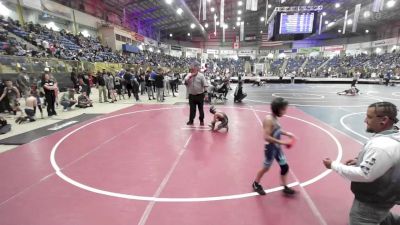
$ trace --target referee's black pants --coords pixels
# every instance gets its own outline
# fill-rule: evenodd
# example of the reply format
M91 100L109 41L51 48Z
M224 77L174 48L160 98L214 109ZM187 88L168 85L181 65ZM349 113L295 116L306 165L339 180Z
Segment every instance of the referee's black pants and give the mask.
M202 94L196 95L189 94L190 115L189 122L192 124L196 115L196 106L198 107L199 113L200 114L199 118L200 122L204 122L204 108L203 110L205 94L203 92Z

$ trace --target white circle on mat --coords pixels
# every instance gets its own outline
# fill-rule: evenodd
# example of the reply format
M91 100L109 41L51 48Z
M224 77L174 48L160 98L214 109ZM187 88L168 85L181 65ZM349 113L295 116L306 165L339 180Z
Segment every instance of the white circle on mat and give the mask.
M56 159L56 154L59 147L68 137L90 125L109 119L133 114L153 111L177 109L181 109L184 107L174 107L172 108L160 108L156 109L142 110L114 115L107 117L101 118L83 125L73 130L64 136L53 146L50 157L50 161L53 168L58 176L65 181L79 188L95 193L108 196L126 199L146 201L163 202L199 202L216 201L236 199L258 196L258 194L254 192L230 195L207 197L185 198L175 198L144 196L125 194L103 190L83 184L69 177L63 173L61 168L58 165ZM343 154L343 149L341 144L337 138L329 131L313 123L299 118L287 115L285 117L306 123L307 124L319 129L330 137L335 142L337 149L337 156L336 161L340 161ZM329 174L332 170L327 170L313 178L300 183L296 182L287 185L291 187L299 185L303 187L316 182L320 180ZM229 108L250 110L258 112L269 113L268 111L256 110L251 108L225 107L220 108ZM267 193L276 192L282 190L282 187L277 187L265 190Z
M317 94L301 93L272 93L272 96L275 97L281 97L287 99L299 99L307 100L324 99L325 97L325 96Z

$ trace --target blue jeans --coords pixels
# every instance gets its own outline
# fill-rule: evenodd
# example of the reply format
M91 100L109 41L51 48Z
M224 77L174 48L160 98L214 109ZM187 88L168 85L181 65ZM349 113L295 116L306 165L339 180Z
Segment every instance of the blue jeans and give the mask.
M75 102L67 101L61 101L60 103L63 107L64 110L68 108L71 108L74 104L75 106Z
M390 212L391 208L384 208L376 207L375 205L361 202L356 199L354 199L352 207L350 213L350 221L349 225L400 225L400 217Z

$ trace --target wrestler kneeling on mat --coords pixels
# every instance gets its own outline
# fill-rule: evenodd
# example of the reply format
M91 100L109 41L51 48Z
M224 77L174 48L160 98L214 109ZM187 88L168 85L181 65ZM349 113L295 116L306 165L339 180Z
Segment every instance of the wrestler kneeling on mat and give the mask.
M210 109L210 113L212 113L214 115L213 120L209 126L210 126L212 131L218 131L224 128L226 128L227 132L229 130L228 123L228 119L227 115L223 112L217 111L215 107L213 106L211 106ZM217 122L220 122L217 127L216 129L215 126Z

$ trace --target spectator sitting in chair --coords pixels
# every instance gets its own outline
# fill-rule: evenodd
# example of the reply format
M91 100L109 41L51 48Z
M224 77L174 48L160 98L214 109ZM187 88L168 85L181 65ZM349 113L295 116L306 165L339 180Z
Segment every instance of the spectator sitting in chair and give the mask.
M92 102L88 97L86 93L87 92L82 92L80 96L78 98L78 105L76 107L82 108L93 107Z
M77 102L75 98L74 97L75 90L71 88L71 89L67 90L69 91L67 92L62 95L61 102L60 104L63 106L63 110L66 111L70 110L72 106L76 104Z

